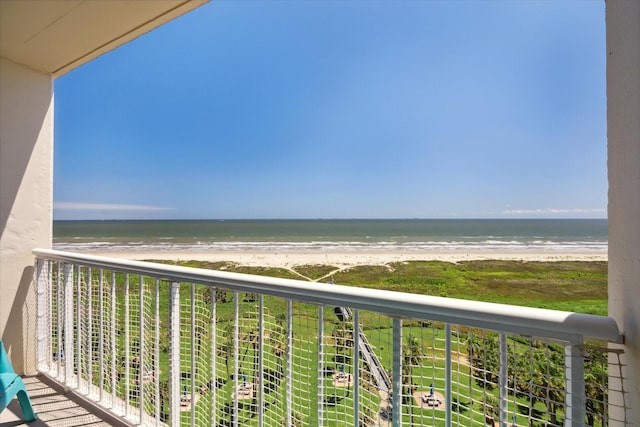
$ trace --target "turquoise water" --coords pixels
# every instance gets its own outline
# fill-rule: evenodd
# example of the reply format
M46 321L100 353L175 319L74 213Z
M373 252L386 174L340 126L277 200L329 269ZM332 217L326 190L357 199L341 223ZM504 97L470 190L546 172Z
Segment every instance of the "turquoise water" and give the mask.
M313 250L324 251L356 251L360 250L381 251L516 251L563 251L576 252L607 251L607 219L509 220L488 219L476 220L462 219L448 220L407 220L189 220L97 221L54 221L54 248L62 250L143 250L154 251L171 250L222 251L226 250L287 251Z

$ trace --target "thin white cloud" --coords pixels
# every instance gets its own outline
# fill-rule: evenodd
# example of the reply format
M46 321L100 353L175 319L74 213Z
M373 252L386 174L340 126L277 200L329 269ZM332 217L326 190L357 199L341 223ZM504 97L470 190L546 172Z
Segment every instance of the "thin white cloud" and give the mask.
M591 215L606 216L608 210L600 208L587 209L577 208L562 209L550 208L546 208L544 209L510 209L502 211L502 215L581 215Z
M116 204L96 203L67 202L54 202L54 209L61 210L69 210L112 211L163 211L170 210L173 208L155 206L143 205Z

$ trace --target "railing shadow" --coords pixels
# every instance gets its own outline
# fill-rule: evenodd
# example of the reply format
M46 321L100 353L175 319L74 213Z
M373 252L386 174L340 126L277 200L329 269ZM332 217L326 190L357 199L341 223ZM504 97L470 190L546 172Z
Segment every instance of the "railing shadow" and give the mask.
M24 377L23 379L32 401L33 408L39 418L31 422L25 422L18 400L14 399L7 407L0 417L0 426L5 427L25 426L44 427L65 425L82 426L116 426L121 427L128 426L128 424L72 392L66 392L62 386L44 375L40 375L36 377Z

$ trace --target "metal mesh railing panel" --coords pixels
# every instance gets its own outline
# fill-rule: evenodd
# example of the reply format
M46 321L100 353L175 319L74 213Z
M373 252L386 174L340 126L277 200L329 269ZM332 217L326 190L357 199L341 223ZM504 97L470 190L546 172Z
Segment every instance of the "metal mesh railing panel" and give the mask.
M444 323L425 318L400 320L381 313L346 306L337 307L188 283L174 283L143 275L46 261L38 264L39 369L131 422L144 425L289 426L391 425L398 414L404 426L446 425L481 426L489 424L562 426L569 422L600 427L624 421L624 407L610 404L610 393L624 394L621 379L624 354L602 342L580 343Z

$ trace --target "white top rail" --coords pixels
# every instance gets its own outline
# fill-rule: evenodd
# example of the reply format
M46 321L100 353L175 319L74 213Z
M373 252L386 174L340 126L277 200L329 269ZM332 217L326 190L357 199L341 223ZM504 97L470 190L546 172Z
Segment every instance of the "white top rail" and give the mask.
M559 339L581 344L583 337L614 342L622 342L623 337L614 319L610 317L484 302L337 285L328 285L321 283L177 266L156 263L82 254L44 249L33 249L36 257L60 262L113 270L125 273L145 275L167 281L200 284L219 287L241 292L260 293L295 300L334 306L345 306L384 313L396 317L433 320L518 334Z

